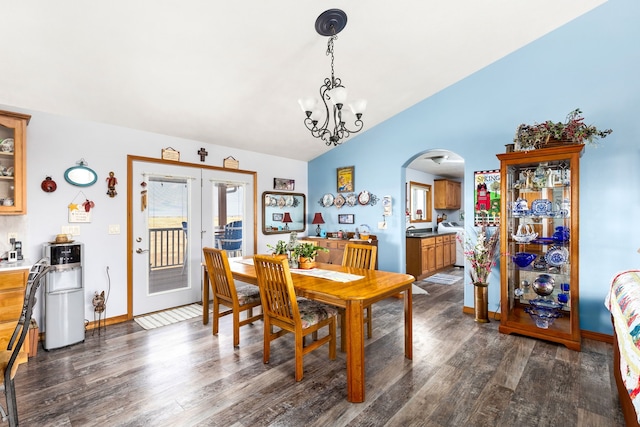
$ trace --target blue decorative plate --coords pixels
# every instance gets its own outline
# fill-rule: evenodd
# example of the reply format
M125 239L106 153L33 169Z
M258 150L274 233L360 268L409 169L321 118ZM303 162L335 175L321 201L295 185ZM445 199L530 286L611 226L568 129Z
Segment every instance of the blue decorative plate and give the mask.
M568 250L564 247L558 246L552 246L545 255L545 259L550 266L559 267L565 264L568 260L569 254Z
M542 199L537 199L532 202L531 207L531 211L532 215L539 216L544 216L549 214L552 210L552 204L550 200Z

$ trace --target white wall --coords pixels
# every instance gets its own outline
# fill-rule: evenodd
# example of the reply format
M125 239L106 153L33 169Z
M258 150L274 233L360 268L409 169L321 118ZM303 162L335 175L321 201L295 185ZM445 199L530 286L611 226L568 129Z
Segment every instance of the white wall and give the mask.
M111 290L107 306L108 318L127 314L127 256L126 252L127 204L127 154L160 158L162 148L171 147L181 152L181 161L221 167L224 158L231 156L240 161L240 169L258 171L258 198L263 191L273 190L273 177L295 179L295 191L307 194L307 162L294 160L176 138L92 122L70 119L3 105L2 109L26 113L33 115L27 130L27 216L1 217L0 251L9 250L6 233L15 231L23 242L25 257L34 262L42 256L42 244L53 239L63 226L68 226L68 204L86 198L95 202L91 223L76 223L80 228L80 234L74 238L85 245L85 318L93 322L93 308L91 300L95 291L107 290L108 282L106 267L109 267ZM98 183L89 187L73 187L64 180L64 171L82 158L98 173ZM261 207L258 205L258 252L266 253L266 244L275 242L283 235L266 236L261 233ZM118 180L116 198L107 197L106 178L112 170ZM50 176L59 184L55 193L44 193L39 186L46 176ZM121 234L109 236L108 227L113 224L120 224ZM204 146L209 154L203 163L196 152ZM36 307L36 315L39 325L43 325L40 307Z

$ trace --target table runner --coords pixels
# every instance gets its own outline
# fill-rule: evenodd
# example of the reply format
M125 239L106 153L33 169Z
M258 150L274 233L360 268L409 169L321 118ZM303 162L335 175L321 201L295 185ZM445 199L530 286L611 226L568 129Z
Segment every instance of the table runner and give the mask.
M331 270L327 270L316 268L311 269L291 269L291 273L306 275L341 282L347 282L359 280L365 277L362 276L346 273Z

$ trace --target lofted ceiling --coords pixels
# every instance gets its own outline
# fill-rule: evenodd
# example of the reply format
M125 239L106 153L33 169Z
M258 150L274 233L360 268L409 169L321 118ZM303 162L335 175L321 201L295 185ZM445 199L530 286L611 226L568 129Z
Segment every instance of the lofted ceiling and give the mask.
M36 0L3 2L0 7L4 37L0 47L0 104L125 127L307 161L328 151L323 142L312 137L303 124L303 114L297 102L300 97L317 95L320 85L330 73L329 58L325 55L327 39L315 33L315 19L327 8L341 8L348 14L348 24L335 41L335 73L349 91L350 98L367 98L368 106L364 116L365 131L595 7L605 0L460 0L454 1L402 0L393 4L380 0L323 3L294 0L236 0L232 1L182 0L119 0L109 1Z

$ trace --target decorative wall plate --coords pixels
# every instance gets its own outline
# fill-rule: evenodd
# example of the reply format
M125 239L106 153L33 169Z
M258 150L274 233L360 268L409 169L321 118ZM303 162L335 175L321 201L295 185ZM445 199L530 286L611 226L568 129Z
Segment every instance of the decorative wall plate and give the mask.
M344 205L346 201L342 194L338 194L335 198L334 201L334 205L339 209Z
M322 206L324 207L328 207L334 204L334 197L332 194L328 193L327 193L323 196L322 201Z
M361 205L365 205L369 204L370 200L370 194L368 191L364 190L362 191L361 191L358 197L358 201Z
M355 193L351 193L346 196L346 204L351 207L355 206L357 203L357 198Z

